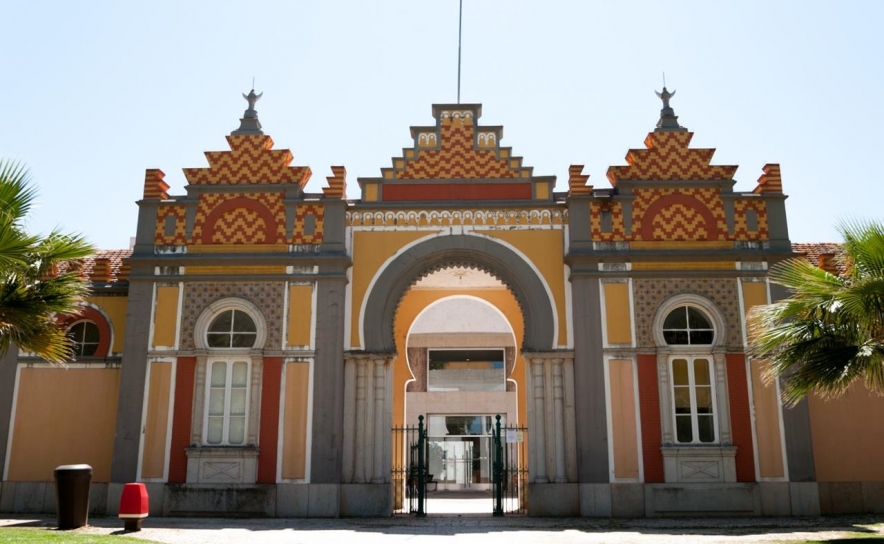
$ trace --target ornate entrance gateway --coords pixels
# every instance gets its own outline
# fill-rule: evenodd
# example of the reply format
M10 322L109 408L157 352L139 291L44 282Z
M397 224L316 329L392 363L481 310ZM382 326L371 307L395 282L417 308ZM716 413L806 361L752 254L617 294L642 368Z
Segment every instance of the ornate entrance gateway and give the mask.
M438 499L436 503L449 498L446 490L439 491L439 484L454 484L459 489L469 489L474 485L484 490L481 494L473 493L476 500L464 499L465 494L459 493L462 513L485 513L495 516L527 514L528 474L527 428L502 423L503 417L499 414L493 417L476 417L467 423L483 426L489 424L488 435L474 435L466 440L440 440L429 435L429 429L424 424L424 416L419 416L418 426L402 426L392 428L394 459L392 473L394 496L394 513L424 517L428 514L453 513L453 511L433 508L433 498ZM491 496L491 508L487 507L488 489ZM469 418L459 418L463 424Z

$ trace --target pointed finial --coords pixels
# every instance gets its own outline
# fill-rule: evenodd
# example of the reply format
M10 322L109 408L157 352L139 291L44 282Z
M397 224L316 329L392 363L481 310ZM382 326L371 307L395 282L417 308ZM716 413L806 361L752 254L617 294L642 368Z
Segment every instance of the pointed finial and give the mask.
M248 106L241 119L241 123L239 128L231 133L231 135L258 134L264 134L261 130L262 127L258 119L257 111L255 109L255 104L263 95L263 93L255 94L254 87L248 95L242 94L243 98L247 100Z
M663 108L661 109L660 118L656 126L655 131L686 131L687 129L679 125L677 119L678 119L669 103L670 99L677 93L675 91L669 92L664 83L663 91L654 93L663 101ZM665 72L664 74L664 82L665 80Z

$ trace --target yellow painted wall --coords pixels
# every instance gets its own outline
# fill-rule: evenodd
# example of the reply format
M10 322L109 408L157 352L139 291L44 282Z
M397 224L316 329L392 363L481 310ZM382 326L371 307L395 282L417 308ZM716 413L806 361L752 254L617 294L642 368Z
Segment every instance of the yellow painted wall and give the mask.
M144 442L142 456L142 467L141 478L164 478L165 460L169 422L169 405L171 394L172 362L151 362L149 373L150 373L147 397L147 408L144 429Z
M309 365L305 363L287 363L285 369L285 387L284 391L285 401L283 419L283 438L282 469L281 476L285 479L304 479L306 475L306 455L307 433L309 377Z
M603 284L605 300L605 315L608 344L632 344L632 329L629 296L630 285L626 283L607 283Z
M426 231L385 231L381 232L357 231L354 235L352 252L353 264L352 268L353 274L351 285L352 302L351 313L351 337L350 342L352 346L362 346L359 324L360 313L369 284L382 264L397 252L401 247L414 241L432 234Z
M759 476L765 478L778 478L785 477L785 473L779 416L780 406L775 384L766 384L762 378L763 362L753 360L750 364L750 372L752 383L752 393L755 412L755 425L757 442L759 466ZM767 287L765 283L757 282L741 282L745 310L748 312L752 307L767 304Z
M288 322L286 338L288 346L306 347L312 345L311 330L313 315L313 283L303 285L289 285L289 292Z
M816 479L821 482L884 481L884 463L881 456L884 451L884 418L879 416L884 413L884 398L868 391L862 383L855 383L842 398L825 401L815 396L808 397Z
M563 230L519 230L501 231L486 231L482 233L491 237L500 239L516 247L529 259L540 272L552 292L558 323L558 345L563 346L567 345L566 309L565 300L564 247Z
M53 481L53 470L60 465L86 463L93 467L92 482L108 482L110 477L120 373L119 369L45 368L19 368L20 377L9 464L8 481Z
M638 447L633 363L629 360L610 360L609 366L611 401L612 433L614 461L614 473L616 478L625 479L637 479L639 475Z
M518 411L519 423L527 424L527 410L525 402L525 364L520 355L524 332L524 321L516 299L508 289L483 289L461 290L412 289L407 292L399 306L394 325L394 333L397 350L397 356L393 363L394 372L393 377L393 425L402 425L405 421L405 386L407 381L413 378L406 361L406 337L409 329L420 312L430 304L445 297L467 294L484 300L496 307L506 316L515 334L516 346L516 365L510 378L516 382L518 395Z
M154 316L154 324L153 347L174 347L176 338L177 321L179 302L179 286L158 286L156 290L156 306Z
M117 297L87 297L86 301L100 308L109 319L113 334L113 344L110 348L110 352L117 354L121 354L123 350L125 328L128 297L122 296Z

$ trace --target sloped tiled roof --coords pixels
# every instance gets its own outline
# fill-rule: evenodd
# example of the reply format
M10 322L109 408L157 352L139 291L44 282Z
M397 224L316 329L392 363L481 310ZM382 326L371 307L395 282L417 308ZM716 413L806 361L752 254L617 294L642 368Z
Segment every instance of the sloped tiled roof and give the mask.
M815 265L825 269L830 272L842 275L846 272L846 264L843 244L839 243L792 243L793 251L802 255Z
M128 282L129 271L128 258L132 255L132 250L97 250L94 255L80 260L79 263L80 270L82 275L90 278L91 281L105 283ZM104 273L100 270L102 261L106 266L106 272ZM61 267L60 272L64 272L67 267Z

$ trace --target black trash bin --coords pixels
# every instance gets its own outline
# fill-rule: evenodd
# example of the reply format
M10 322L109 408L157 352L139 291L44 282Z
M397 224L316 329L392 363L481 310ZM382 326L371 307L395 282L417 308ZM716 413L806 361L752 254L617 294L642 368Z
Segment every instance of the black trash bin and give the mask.
M92 468L89 464L62 465L55 469L54 473L56 488L56 502L58 529L74 529L85 526L88 522L91 476L92 478Z

